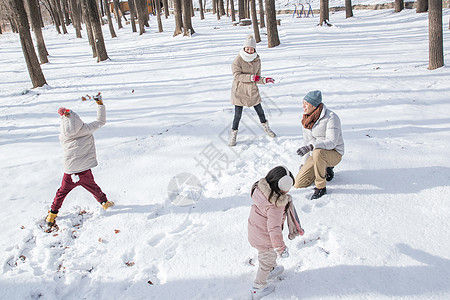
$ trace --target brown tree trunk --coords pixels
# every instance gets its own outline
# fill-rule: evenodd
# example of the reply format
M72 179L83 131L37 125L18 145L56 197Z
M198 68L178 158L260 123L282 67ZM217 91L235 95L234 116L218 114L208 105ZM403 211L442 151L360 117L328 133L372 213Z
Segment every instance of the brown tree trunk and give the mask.
M267 27L268 47L271 48L280 45L280 43L277 26L276 20L275 1L276 0L265 0L265 8Z
M442 13L442 0L429 0L428 23L429 21L429 65L428 69L433 70L444 66L443 43L443 36Z
M204 11L203 4L202 0L199 0L199 4L200 16L201 20L204 20L205 19L204 15Z
M43 36L39 17L37 1L35 0L25 0L26 5L29 13L29 18L31 22L32 29L35 35L37 46L39 57L41 64L48 63L48 53L45 44Z
M28 21L24 6L23 0L8 0L12 13L18 29L22 48L24 56L27 66L30 77L34 88L41 87L47 83L38 60L34 47L31 35Z
M259 4L259 8L260 22L260 28L264 28L265 26L264 15L264 11L263 0L258 0Z
M325 24L326 25L331 26L331 24L329 22L329 13L328 0L320 0L320 16L319 25L322 26Z
M183 0L173 0L174 6L174 14L175 24L175 28L173 36L176 36L182 33L183 22L182 17L182 6L181 1Z
M215 3L215 10L216 12L217 20L220 20L221 18L221 16L219 8L219 0L217 0L213 3Z
M88 14L87 0L81 0L82 9L83 17L85 24L86 29L88 37L89 44L91 45L93 57L97 57L97 54L96 45L94 41L94 37L92 29L92 25L90 21L89 12Z
M212 0L212 14L216 14L217 12L217 0Z
M108 58L101 25L99 17L98 8L95 0L86 0L88 11L88 15L92 28L94 40L97 51L97 62L106 61Z
M142 35L144 32L145 34L145 16L146 12L143 12L142 7L142 0L134 0L135 1L135 7L137 12L138 18L138 22L140 31L140 35ZM134 1L132 0L130 0L130 1Z
M221 16L222 16L226 15L224 7L224 1L222 0L218 0L219 11L220 11Z
M61 0L62 13L64 17L66 26L68 26L70 25L70 21L67 5L67 1L65 0Z
M121 18L119 10L120 3L119 0L113 0L114 8L116 19L118 26L119 29L123 28L121 21Z
M192 26L191 14L190 9L190 4L191 0L182 0L182 6L183 4L182 10L183 18L184 36L192 36L195 32Z
M423 13L428 11L428 0L417 0L416 3L416 13Z
M67 30L65 23L64 16L62 12L61 3L61 1L59 0L55 0L55 2L57 14L59 17L60 22L63 32L63 34L67 34L68 33Z
M163 27L161 17L161 9L160 0L155 0L156 7L156 11L158 26L158 30L159 32L163 32Z
M230 0L231 14L232 22L235 22L236 20L236 16L234 4L234 0Z
M110 7L108 1L109 0L103 0L105 12L106 16L107 16L109 29L110 30L111 38L116 38L117 36L114 29L111 16Z
M238 1L239 11L239 22L244 19L245 19L245 0L238 0L239 2Z
M346 19L347 18L353 17L352 7L352 3L351 0L345 0L346 15Z
M81 16L79 8L76 0L68 0L71 2L69 2L71 13L73 24L73 25L75 29L77 38L82 38L81 29Z
M169 7L168 0L163 0L164 10L165 18L167 19L169 16Z
M55 0L47 0L47 5L48 5L51 16L55 25L56 31L57 29L58 34L60 34L62 33L60 29L60 20L58 16L56 7L55 6Z
M132 30L132 32L137 32L136 24L135 19L136 21L136 9L134 0L129 0L128 2L130 10L130 19Z
M403 10L404 8L404 0L395 0L394 3L394 12L399 12Z
M251 19L252 19L254 35L256 43L262 42L261 41L261 39L258 24L256 8L256 1L254 0L250 0L251 8Z
M190 7L191 13L191 17L194 17L195 15L194 9L194 5L193 0L190 0Z
M44 24L41 11L40 2L37 0L36 1L38 9L38 13L39 17L40 25L41 28L44 28Z

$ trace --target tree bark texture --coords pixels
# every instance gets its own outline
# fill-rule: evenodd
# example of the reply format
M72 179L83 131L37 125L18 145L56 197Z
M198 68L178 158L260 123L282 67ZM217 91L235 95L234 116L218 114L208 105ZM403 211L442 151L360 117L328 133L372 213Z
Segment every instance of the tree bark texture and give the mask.
M145 14L148 12L144 12L142 8L142 0L133 0L136 2L134 2L138 17L138 21L140 33L141 36L144 32L145 34ZM129 1L134 1L132 0L131 0Z
M423 13L428 11L428 0L417 0L416 3L416 13Z
M175 28L173 36L176 36L182 33L183 22L182 19L182 8L181 1L183 0L173 0L174 6L174 14L175 24Z
M163 0L164 10L165 18L167 19L169 16L169 5L168 0Z
M184 36L192 36L195 32L192 26L192 22L191 15L190 6L191 0L182 0L182 4L183 6L182 10L183 18Z
M322 26L325 24L326 25L331 26L329 22L329 13L328 0L320 0L320 16L319 25Z
M265 23L264 18L265 18L264 13L264 9L263 0L258 0L259 6L260 23L260 28L264 28L265 27Z
M221 18L221 16L219 8L219 0L216 0L215 3L216 7L215 8L216 12L217 20L220 20Z
M93 57L97 57L97 53L96 46L92 29L92 25L90 19L88 11L87 0L81 0L83 17L86 27L88 38L89 43L91 46Z
M29 18L31 22L32 29L35 35L37 45L38 53L41 64L48 63L48 54L43 36L38 10L37 0L25 0L26 5L29 12Z
M73 25L75 29L77 38L82 38L81 29L81 13L78 6L77 0L69 0L70 9L71 13L71 17Z
M130 10L130 19L132 30L132 32L137 32L136 24L135 19L136 21L136 12L135 1L133 0L129 0L128 2Z
M404 0L395 0L394 5L394 12L399 12L403 10L404 8Z
M119 0L113 0L114 8L116 19L118 26L119 29L123 28L121 20L121 18L119 10L120 3Z
M57 14L59 18L60 22L63 32L63 34L67 34L68 33L67 30L65 23L64 16L62 11L61 2L60 0L55 0L55 3Z
M243 20L244 18L245 20L245 0L238 0L239 2L238 1L239 11L239 21Z
M47 4L49 8L50 13L53 19L53 21L55 25L56 31L57 29L58 34L60 34L62 33L60 27L60 20L58 16L56 7L55 6L55 1L49 0L47 0Z
M442 13L442 0L429 0L429 9L428 13L429 29L429 68L427 69L433 70L444 66L443 43L443 36Z
M256 43L262 42L261 41L261 39L258 24L256 8L256 1L254 0L250 0L251 8L251 17L253 25L254 36Z
M86 0L88 11L88 15L90 19L95 44L97 51L97 62L104 61L108 59L106 48L102 31L102 27L100 22L96 0Z
M155 0L156 8L156 13L158 25L158 30L159 32L163 32L163 27L161 17L161 9L160 0Z
M47 83L43 73L37 56L34 47L31 35L28 21L24 5L23 0L8 0L18 30L22 48L28 71L32 82L33 88L41 87Z
M201 20L204 20L205 19L204 14L203 1L201 0L199 0L199 4L200 16Z
M353 17L352 7L352 3L351 0L345 0L346 15L346 19L347 18Z
M218 0L219 8L221 16L222 16L226 15L224 5L224 1L222 0Z
M117 36L115 32L111 16L110 6L109 5L108 0L103 0L105 12L106 16L107 16L109 29L111 37L112 38L116 38ZM131 0L130 2L132 2Z
M212 0L212 14L216 14L217 12L217 0Z
M268 47L271 48L280 45L280 43L277 26L276 20L275 1L276 0L265 0L265 8L267 27Z
M234 4L234 0L230 0L231 14L232 22L235 22L236 20L236 16Z

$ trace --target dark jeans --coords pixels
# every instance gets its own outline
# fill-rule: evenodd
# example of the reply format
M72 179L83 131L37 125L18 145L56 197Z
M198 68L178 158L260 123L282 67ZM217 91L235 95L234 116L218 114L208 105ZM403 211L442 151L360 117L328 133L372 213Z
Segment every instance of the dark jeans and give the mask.
M243 108L243 106L237 106L236 104L235 109L235 113L232 128L234 130L238 130L240 120L242 116ZM266 123L266 120L263 108L262 108L261 104L257 104L259 105L254 106L254 108L257 113L261 123Z
M58 212L63 203L64 200L68 193L74 188L78 186L82 186L91 193L92 193L98 202L101 203L107 201L107 198L98 185L95 183L93 175L90 169L80 173L74 174L79 176L79 181L75 183L72 180L71 175L64 173L61 186L57 191L56 195L53 201L51 208L52 212Z

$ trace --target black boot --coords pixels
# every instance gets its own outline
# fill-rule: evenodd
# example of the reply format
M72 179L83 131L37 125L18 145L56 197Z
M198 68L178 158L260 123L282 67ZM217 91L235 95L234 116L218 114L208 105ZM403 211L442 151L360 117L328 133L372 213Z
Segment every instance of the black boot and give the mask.
M326 175L325 177L327 181L331 181L334 177L334 167L327 167L326 170Z
M314 189L314 193L311 198L311 200L317 199L321 197L327 193L326 191L326 187L325 187L321 189L320 189L316 187Z

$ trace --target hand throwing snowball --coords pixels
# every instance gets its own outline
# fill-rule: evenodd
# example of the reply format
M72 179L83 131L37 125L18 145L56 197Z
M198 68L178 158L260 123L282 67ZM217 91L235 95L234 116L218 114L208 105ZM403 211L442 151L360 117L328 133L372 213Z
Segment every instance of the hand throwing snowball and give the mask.
M55 226L55 219L64 200L69 192L77 186L82 186L92 194L105 210L114 205L113 201L108 201L106 196L95 182L91 169L97 165L95 143L93 133L106 123L106 113L100 93L95 100L98 104L97 111L97 120L90 123L84 123L76 113L69 109L62 107L58 109L58 113L61 117L60 130L60 134L59 139L64 151L63 157L64 161L64 173L61 186L57 191L46 220L49 227Z
M261 105L261 99L257 84L275 83L275 79L268 77L261 77L261 61L259 56L256 52L256 41L250 34L246 39L242 48L232 64L232 71L234 77L231 94L231 102L235 107L235 112L229 140L229 146L235 146L238 129L244 106L253 107L257 113L262 126L267 135L271 137L276 137L275 133L271 130L265 117L264 111Z
M253 203L248 221L248 240L252 247L256 248L258 252L259 267L251 291L252 299L259 299L274 291L275 287L267 284L267 280L275 277L281 274L285 269L281 266L277 266L276 260L278 256L285 258L289 256L288 249L284 242L282 232L282 226L286 217L286 207L292 199L288 193L294 183L294 178L291 172L285 166L277 166L268 172L266 177L253 184L251 191L251 195Z

